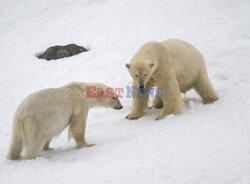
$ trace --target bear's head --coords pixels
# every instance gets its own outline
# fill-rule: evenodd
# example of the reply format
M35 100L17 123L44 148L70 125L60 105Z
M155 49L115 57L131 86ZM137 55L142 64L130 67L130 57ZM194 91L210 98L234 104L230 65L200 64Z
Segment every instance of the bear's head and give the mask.
M119 99L117 94L113 92L112 88L105 88L107 89L103 89L100 93L101 93L100 96L101 102L104 107L112 108L118 110L122 109L123 107Z
M109 108L113 108L117 110L119 110L123 108L123 107L119 99L117 94L114 92L113 88L110 87L102 84L96 84L92 86L87 86L87 98L97 99L98 100L94 100L96 105L105 107Z
M138 88L143 89L145 88L148 81L152 75L155 69L155 64L153 63L137 62L133 62L135 63L127 64L126 65L126 66L131 76L135 82Z

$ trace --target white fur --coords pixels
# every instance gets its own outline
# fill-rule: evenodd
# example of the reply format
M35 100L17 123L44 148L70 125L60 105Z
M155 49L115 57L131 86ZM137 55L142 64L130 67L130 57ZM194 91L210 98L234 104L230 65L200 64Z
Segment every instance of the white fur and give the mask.
M93 146L86 142L85 137L86 121L89 108L96 106L102 106L116 108L122 107L116 95L116 99L108 98L86 98L87 93L86 86L95 86L98 88L102 88L104 91L109 87L102 84L92 83L83 83L75 82L59 88L45 89L34 93L29 96L21 103L16 112L14 117L13 132L12 140L9 153L7 157L13 160L18 159L24 147L26 147L26 159L32 159L38 156L43 149L48 151L50 141L53 137L59 134L69 125L69 132L75 140L78 147L84 147Z
M204 103L211 103L219 99L208 77L204 59L201 53L189 43L176 39L172 39L161 42L149 42L141 47L132 59L130 64L126 64L126 66L129 70L130 74L133 79L133 84L138 87L138 78L142 78L145 82L145 87L150 89L155 86L163 89L163 97L159 99L155 98L153 102L153 107L158 108L163 108L163 114L157 117L157 119L161 119L170 114L177 114L182 104L181 93L182 91L184 93L193 87L202 98ZM133 108L130 114L125 118L130 119L136 119L142 116L144 112L148 107L148 98L133 98Z

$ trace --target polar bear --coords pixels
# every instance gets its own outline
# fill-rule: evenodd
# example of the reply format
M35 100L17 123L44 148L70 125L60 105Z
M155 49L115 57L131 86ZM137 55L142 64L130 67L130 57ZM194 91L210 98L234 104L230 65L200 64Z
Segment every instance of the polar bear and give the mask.
M18 107L14 117L12 141L11 143L10 150L7 157L8 159L15 160L19 158L24 146L26 147L26 159L34 159L44 150L48 150L51 139L62 132L69 125L69 136L72 135L76 142L78 148L83 147L89 147L94 145L92 144L88 144L85 139L86 121L89 108L96 106L102 106L117 109L122 109L122 106L116 94L107 85L96 83L88 83L74 82L59 88L53 88L41 90L30 95Z
M133 104L132 111L125 117L128 119L136 119L142 116L148 107L148 97L145 93L143 98L138 98L138 94L143 93L143 88L150 89L155 86L163 90L163 95L159 98L154 98L152 107L157 108L163 108L163 113L155 119L157 120L165 118L168 114L177 114L182 104L181 92L184 93L192 88L194 88L201 97L204 103L211 103L219 99L208 77L204 58L200 52L190 44L184 41L176 39L172 39L161 42L154 42L156 41L149 42L142 46L133 57L130 64L125 64L133 80L133 86L136 86L137 92L135 98L133 98Z

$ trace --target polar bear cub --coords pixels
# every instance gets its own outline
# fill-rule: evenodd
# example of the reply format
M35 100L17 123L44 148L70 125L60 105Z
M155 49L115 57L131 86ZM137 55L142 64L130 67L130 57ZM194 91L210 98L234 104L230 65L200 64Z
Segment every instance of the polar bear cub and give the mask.
M77 147L88 147L94 145L87 143L85 138L86 122L89 108L96 106L102 106L117 109L122 109L122 106L118 98L117 94L115 94L111 88L103 84L95 83L86 83L74 82L59 88L53 88L41 90L30 95L18 107L14 117L12 141L7 158L13 160L18 159L24 147L26 147L26 159L33 159L40 155L43 150L48 150L51 139L62 132L69 125L69 134L75 139Z
M133 57L130 64L125 64L133 80L133 85L137 87L138 91L144 92L144 88L149 90L155 86L159 89L162 89L163 95L153 99L153 107L158 108L163 108L163 113L155 119L163 119L170 114L177 114L182 104L181 93L184 93L193 88L194 88L201 97L204 103L211 103L219 99L217 94L208 77L207 71L204 59L201 53L194 47L190 44L184 41L176 39L172 39L161 42L149 42L142 46ZM133 104L132 111L125 117L128 119L136 119L140 118L148 107L148 98L146 93L144 98L139 97L133 98Z

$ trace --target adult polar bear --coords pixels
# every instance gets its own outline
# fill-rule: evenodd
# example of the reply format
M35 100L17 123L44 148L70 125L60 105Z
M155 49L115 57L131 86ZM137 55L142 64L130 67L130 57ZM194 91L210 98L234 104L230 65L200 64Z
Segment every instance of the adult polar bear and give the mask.
M153 103L153 107L158 108L163 108L163 113L155 119L157 120L165 118L168 114L177 114L182 104L181 93L182 91L184 93L193 87L202 98L204 103L211 103L219 99L208 77L206 67L203 56L198 50L188 43L177 39L171 39L161 42L149 42L142 46L132 59L130 64L126 64L130 74L133 79L133 85L137 87L137 89L142 88L150 89L155 86L163 89L163 94L162 98L154 98ZM136 96L133 100L133 105L131 113L126 116L127 119L136 119L142 116L145 111L148 107L148 99L146 94L144 94L144 98L138 98L137 93Z

